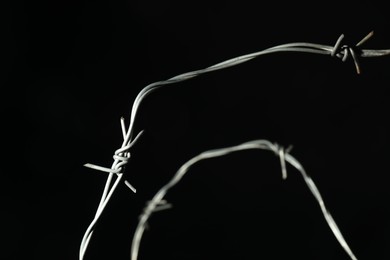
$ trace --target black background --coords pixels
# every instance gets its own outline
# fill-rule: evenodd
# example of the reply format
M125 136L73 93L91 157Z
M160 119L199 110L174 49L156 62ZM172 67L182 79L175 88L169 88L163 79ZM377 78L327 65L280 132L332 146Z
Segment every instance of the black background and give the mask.
M124 115L128 124L132 102L140 90L150 83L209 66L224 60L284 43L301 41L333 45L341 33L346 34L345 43L353 45L373 29L376 34L364 47L375 49L390 49L389 18L387 9L372 1L360 2L350 5L328 2L306 4L294 2L288 4L253 1L140 1L2 1L2 64L2 144L3 148L1 208L3 244L0 259L77 259L80 241L96 210L105 181L105 174L82 167L88 162L108 167L112 162L112 154L121 144L120 117ZM126 170L126 177L138 190L136 196L121 184L97 226L85 259L129 259L131 238L143 205L175 172L183 163L204 150L228 146L255 139L267 139L285 146L294 145L292 152L316 181L336 221L359 259L389 259L389 134L388 115L389 107L390 57L361 60L363 74L357 76L351 59L345 63L327 56L298 53L279 53L261 57L241 65L156 91L143 102L136 120L136 132L145 128L145 134L132 151L132 159ZM289 178L282 182L278 158L266 151L248 151L201 163L193 168L180 185L169 193L167 199L174 205L174 209L153 215L141 246L140 259L285 259L349 259L332 235L318 207L297 172L289 167Z

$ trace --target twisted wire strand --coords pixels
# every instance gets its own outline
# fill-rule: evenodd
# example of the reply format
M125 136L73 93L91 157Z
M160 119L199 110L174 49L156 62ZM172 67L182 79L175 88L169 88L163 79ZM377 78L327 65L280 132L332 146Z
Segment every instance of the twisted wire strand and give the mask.
M182 165L170 181L160 189L148 203L141 215L133 237L130 254L131 256L131 260L138 260L139 250L142 237L144 232L147 227L147 222L153 213L159 210L159 207L167 203L164 198L170 189L177 185L188 172L193 165L203 160L224 156L231 153L245 150L254 149L268 150L274 152L276 156L279 156L284 180L287 176L286 162L299 171L309 189L319 205L323 215L328 225L339 243L352 260L357 260L357 258L352 251L349 246L328 209L326 208L325 203L319 191L312 178L308 175L303 167L297 159L292 156L289 152L277 144L274 144L266 140L254 140L239 145L218 149L206 151L194 157Z
M81 242L79 255L79 259L83 260L87 248L95 225L110 199L113 193L122 179L124 169L124 165L128 162L129 156L128 151L138 138L133 138L134 132L134 125L138 110L141 103L146 97L159 88L188 80L206 73L224 69L241 64L262 55L280 52L300 52L327 55L339 58L345 61L351 56L354 61L357 73L361 73L360 65L357 58L370 57L378 57L390 54L390 49L379 50L361 49L361 45L369 39L374 34L371 32L352 48L347 45L340 46L345 35L341 35L334 46L320 44L301 42L284 44L276 46L257 52L236 57L216 64L206 68L185 73L178 75L167 80L155 82L144 87L135 98L131 109L130 122L127 131L122 118L121 125L123 137L122 147L114 153L114 160L110 168L103 167L88 163L84 166L109 173L104 188L96 213ZM137 190L126 180L124 182L134 193ZM118 178L112 184L114 175Z
M79 259L83 259L85 254L91 238L93 234L96 224L117 187L121 181L123 176L123 168L128 162L130 158L130 154L128 151L139 139L142 136L143 132L142 130L132 141L127 144L122 144L122 147L116 150L113 157L114 161L112 168L107 168L92 164L86 164L83 166L90 168L101 171L109 173L103 193L97 210L95 214L94 218L88 227L82 239L80 246L79 255ZM122 133L125 138L126 132L124 125L124 120L125 119L121 118ZM125 180L125 184L134 192L136 192L136 190L129 182ZM110 187L114 173L117 177L113 185Z

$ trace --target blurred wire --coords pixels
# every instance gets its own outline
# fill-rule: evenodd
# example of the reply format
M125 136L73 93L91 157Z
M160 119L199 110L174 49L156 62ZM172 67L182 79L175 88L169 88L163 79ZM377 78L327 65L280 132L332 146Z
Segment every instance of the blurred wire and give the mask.
M329 211L326 207L323 199L317 187L311 177L306 172L301 164L296 159L280 146L278 144L274 144L266 140L254 140L239 145L218 149L206 151L194 157L181 166L172 179L156 193L152 199L147 204L141 216L133 237L131 248L131 260L137 260L139 252L140 244L144 231L147 226L147 221L154 212L171 207L164 198L170 189L179 183L184 176L193 165L203 160L223 156L233 152L235 152L252 149L259 149L273 151L281 160L281 169L285 180L287 176L287 171L285 162L287 162L300 172L307 186L317 201L320 207L324 217L334 235L339 243L352 260L357 260L357 259L344 238L341 232Z

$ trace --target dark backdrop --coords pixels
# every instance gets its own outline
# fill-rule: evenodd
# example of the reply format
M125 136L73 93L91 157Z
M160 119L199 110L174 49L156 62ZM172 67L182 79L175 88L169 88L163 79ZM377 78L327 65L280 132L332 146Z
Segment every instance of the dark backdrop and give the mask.
M112 162L112 154L121 145L120 117L129 118L132 103L138 92L148 84L189 71L206 67L227 59L284 43L301 41L333 45L341 33L346 33L345 43L353 45L373 29L375 34L365 47L376 49L390 48L389 18L387 9L371 0L347 5L336 2L289 3L254 1L2 1L2 64L2 143L3 149L1 207L3 246L0 259L77 259L80 241L96 210L107 175L82 167L88 162L108 167ZM338 224L359 259L389 259L389 134L388 113L389 109L390 57L361 60L362 75L356 75L352 60L345 63L327 56L297 53L280 53L260 57L245 64L156 91L145 100L136 119L136 131L145 129L144 136L132 151L132 159L126 170L126 177L139 191L134 195L123 185L117 190L96 229L85 259L129 259L130 241L144 203L168 180L183 163L204 150L233 145L254 139L267 139L285 146L294 145L292 153L314 178ZM172 210L154 214L143 241L139 259L328 259L349 259L333 237L316 204L297 172L290 167L288 180L282 182L278 158L269 152L248 151L201 163L193 168L183 182L167 196L174 206Z

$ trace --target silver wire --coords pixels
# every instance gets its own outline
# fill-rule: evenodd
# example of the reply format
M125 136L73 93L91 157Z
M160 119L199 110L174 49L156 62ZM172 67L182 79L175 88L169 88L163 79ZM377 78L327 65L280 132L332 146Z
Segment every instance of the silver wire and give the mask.
M231 153L245 150L254 149L268 150L273 152L280 158L282 171L284 180L287 175L286 162L299 171L309 189L319 205L323 215L328 225L339 243L352 260L357 260L357 258L352 251L346 241L328 209L326 208L325 203L318 189L313 180L306 172L302 165L289 153L290 152L277 144L274 144L266 140L254 140L239 145L218 149L206 151L194 157L182 165L170 181L159 190L147 204L141 215L133 237L131 248L131 260L138 260L139 250L142 237L144 232L147 227L147 222L153 213L157 211L159 206L167 203L164 199L169 190L178 184L193 165L203 160L224 156Z
M352 48L346 45L340 47L343 36L342 34L338 40L335 46L301 42L280 45L257 52L237 57L227 60L206 68L190 72L184 73L166 80L152 83L143 88L136 97L131 109L130 122L127 131L124 126L124 120L121 118L121 128L124 139L120 148L114 154L114 160L110 168L103 167L88 163L84 166L108 173L108 176L104 188L95 216L85 233L81 242L79 255L79 259L83 260L86 251L95 225L121 180L123 175L123 166L127 163L130 156L128 152L131 147L138 139L140 135L133 139L134 125L139 106L146 97L154 91L162 87L185 81L201 75L207 73L235 66L253 59L259 56L279 52L300 52L327 55L339 58L345 61L350 55L354 61L357 73L362 72L357 58L364 57L378 57L390 54L390 49L378 50L361 49L360 46L372 36L374 32L371 32ZM126 180L123 182L134 192L136 192L135 188ZM114 175L118 177L112 185Z

